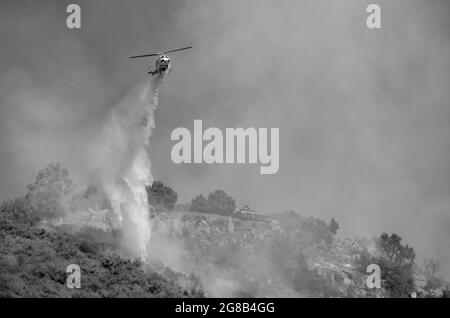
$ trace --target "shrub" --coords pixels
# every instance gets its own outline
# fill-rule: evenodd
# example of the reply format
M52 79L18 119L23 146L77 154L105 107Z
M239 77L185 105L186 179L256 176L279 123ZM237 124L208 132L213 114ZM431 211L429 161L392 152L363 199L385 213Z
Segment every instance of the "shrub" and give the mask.
M156 210L169 211L173 210L174 206L177 201L178 197L177 193L169 187L164 185L161 181L154 181L151 186L146 187L148 199L149 204L153 206Z
M450 298L450 289L448 286L447 288L443 290L442 294L442 298Z
M65 233L58 229L52 232L48 232L35 228L28 224L17 224L3 219L0 223L0 297L201 297L203 293L197 281L178 273L177 280L185 280L192 283L181 287L178 282L157 274L149 268L145 268L141 261L125 259L117 255L111 255L104 252L102 237L92 230L80 234L80 236ZM67 264L79 264L82 272L82 290L68 290L65 284Z
M328 227L330 231L333 235L336 235L339 228L339 224L336 222L334 218L332 218L328 226Z
M16 223L25 223L34 224L39 221L41 217L37 211L32 209L29 200L22 198L11 200L6 200L0 203L0 220L8 220L12 221Z

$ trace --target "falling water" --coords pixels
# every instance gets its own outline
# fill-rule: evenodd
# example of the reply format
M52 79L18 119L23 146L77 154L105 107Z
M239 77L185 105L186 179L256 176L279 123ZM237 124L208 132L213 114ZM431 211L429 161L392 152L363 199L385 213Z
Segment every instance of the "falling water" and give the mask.
M103 128L100 140L97 141L93 152L95 164L95 172L99 178L103 188L113 208L118 227L120 227L128 239L128 247L144 261L147 255L146 251L150 240L151 231L146 186L152 183L151 164L147 151L150 136L155 125L154 120L154 113L158 100L158 90L162 82L161 78L157 75L136 86L118 103L112 109Z

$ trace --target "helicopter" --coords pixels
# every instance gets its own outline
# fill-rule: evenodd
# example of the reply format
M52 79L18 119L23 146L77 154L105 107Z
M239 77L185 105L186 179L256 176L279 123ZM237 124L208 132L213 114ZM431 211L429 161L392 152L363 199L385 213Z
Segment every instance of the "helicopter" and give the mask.
M152 72L151 68L148 72L148 74L153 76L154 75L159 74L163 79L165 74L169 74L172 70L172 66L170 62L170 57L166 54L189 49L193 48L190 46L178 49L157 53L148 54L133 56L129 57L133 59L135 58L139 58L157 56L155 68Z

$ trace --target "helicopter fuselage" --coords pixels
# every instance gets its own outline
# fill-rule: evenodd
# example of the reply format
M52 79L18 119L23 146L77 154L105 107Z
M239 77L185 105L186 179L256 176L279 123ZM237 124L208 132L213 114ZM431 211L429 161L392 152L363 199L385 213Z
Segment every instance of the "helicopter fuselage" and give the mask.
M170 64L170 58L166 55L160 55L156 61L156 69L158 70L162 70L164 71L169 68Z
M171 68L170 58L166 55L162 55L159 55L156 61L155 66L155 70L153 71L151 71L148 73L153 75L159 73L160 76L164 76L164 74L166 71L170 72Z

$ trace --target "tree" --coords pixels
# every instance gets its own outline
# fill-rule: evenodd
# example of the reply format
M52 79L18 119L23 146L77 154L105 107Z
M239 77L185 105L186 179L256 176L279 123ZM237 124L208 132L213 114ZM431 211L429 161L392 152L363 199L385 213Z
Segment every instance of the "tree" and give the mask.
M427 286L432 289L436 288L440 284L440 280L436 277L436 273L439 272L440 268L441 268L441 264L439 261L432 258L431 258L424 259L424 263L423 261L424 267L425 275L427 282Z
M189 210L190 212L194 212L209 213L208 200L201 194L199 195L193 199L192 199Z
M424 265L425 275L428 277L433 277L439 271L441 267L441 263L439 261L432 258L426 258L428 259L424 259Z
M382 255L386 257L389 261L399 265L402 264L410 264L414 262L415 257L415 253L412 247L409 247L407 244L402 246L401 242L402 238L394 233L390 237L387 233L383 233L377 241L377 248L381 251Z
M27 186L28 190L27 194L25 196L26 200L28 201L33 212L43 217L52 218L63 214L69 197L72 193L75 187L69 176L69 172L66 168L62 167L60 163L49 163L47 167L40 171L36 177L35 181Z
M208 204L210 209L210 213L214 213L224 215L229 215L233 213L235 211L236 207L235 200L224 191L222 190L216 190L208 195Z
M193 199L191 203L189 211L192 211L204 213L208 213L224 215L230 215L235 211L236 207L235 200L224 191L222 190L216 190L208 195L208 200L201 194Z
M175 203L177 202L178 196L174 190L169 187L164 185L161 181L154 181L151 186L146 187L148 198L149 204L159 210L166 210L171 211L174 207Z
M330 231L333 235L336 235L339 228L339 224L336 222L334 218L332 218L328 226L328 227Z
M367 275L366 272L368 265L373 264L380 266L381 272L382 287L389 293L391 297L398 298L407 298L415 288L414 277L414 272L412 264L408 263L402 264L396 264L383 256L378 256L370 254L367 250L361 252L356 260L357 267L362 275Z
M402 238L398 235L394 233L389 236L387 233L382 233L376 244L381 256L372 261L381 267L382 279L384 282L384 287L388 290L392 297L408 297L410 293L414 290L414 272L413 268L415 256L414 248L401 244Z

